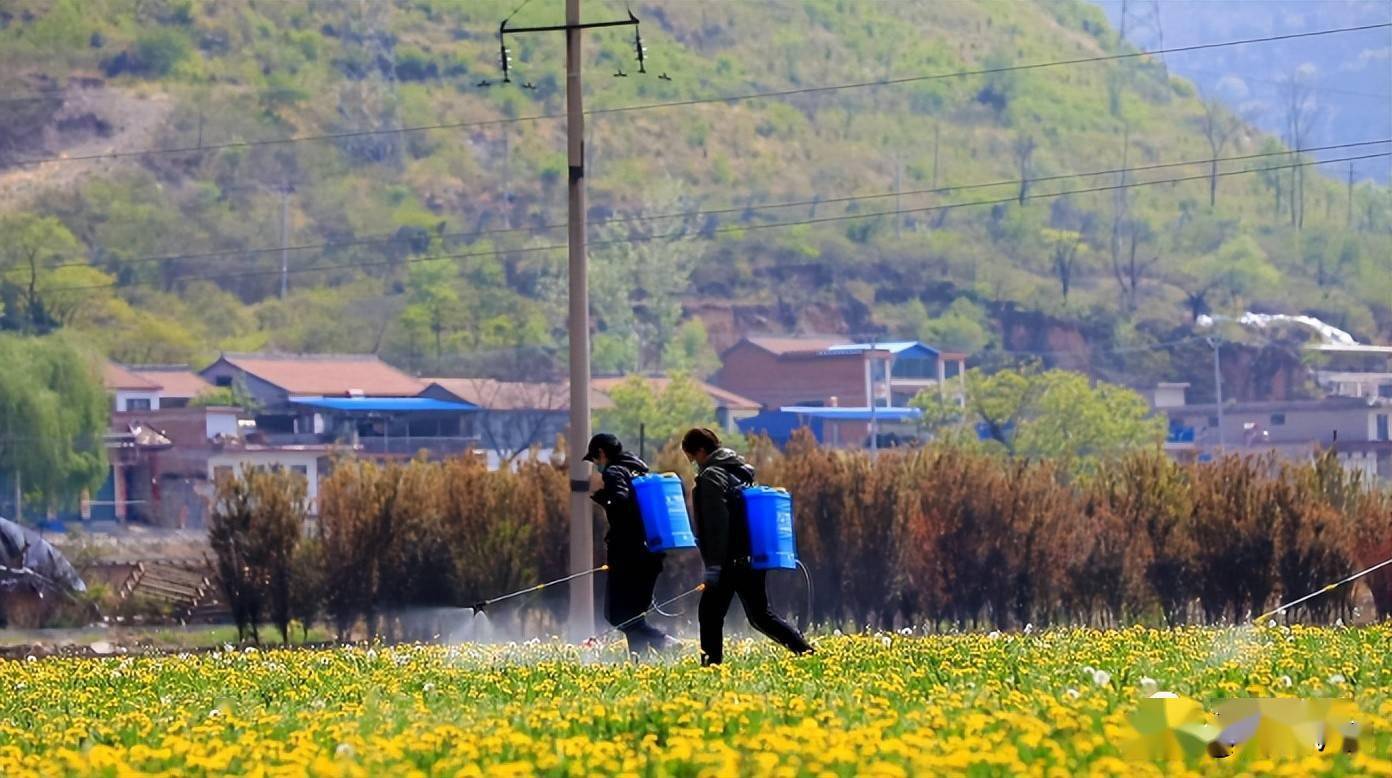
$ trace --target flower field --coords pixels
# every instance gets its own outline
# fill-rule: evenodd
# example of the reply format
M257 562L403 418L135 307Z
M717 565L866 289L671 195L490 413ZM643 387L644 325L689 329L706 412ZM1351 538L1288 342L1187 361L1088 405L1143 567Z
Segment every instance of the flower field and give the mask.
M818 655L795 659L763 641L736 642L723 667L703 670L690 654L666 664L622 664L615 645L598 654L565 645L346 648L322 651L222 651L198 655L40 659L0 663L0 775L454 775L1019 775L1233 773L1304 775L1392 774L1391 628L1279 628L1251 630L1062 630L1025 634L827 636L817 639ZM1209 704L1218 698L1284 696L1352 698L1364 715L1357 754L1319 754L1273 762L1241 749L1222 763L1204 755L1189 765L1126 762L1118 748L1138 700L1159 688Z

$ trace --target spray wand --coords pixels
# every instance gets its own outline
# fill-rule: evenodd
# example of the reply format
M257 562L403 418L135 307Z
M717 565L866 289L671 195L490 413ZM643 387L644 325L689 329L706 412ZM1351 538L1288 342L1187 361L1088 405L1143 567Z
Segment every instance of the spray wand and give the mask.
M581 643L582 646L595 646L600 639L633 624L654 612L660 612L661 608L670 605L695 593L703 591L706 587L706 583L699 583L695 587L664 601L653 605L647 609L628 619L588 638Z
M560 578L489 599L480 601L469 607L476 613L482 612L487 608L497 603L525 594L537 592L558 584L564 583L585 576L607 571L610 567L606 564L597 567Z
M1339 587L1357 580L1379 569L1392 564L1392 559L1388 559L1366 569L1290 602L1283 604L1272 610L1262 614L1254 619L1254 623L1260 623L1306 601L1334 590Z

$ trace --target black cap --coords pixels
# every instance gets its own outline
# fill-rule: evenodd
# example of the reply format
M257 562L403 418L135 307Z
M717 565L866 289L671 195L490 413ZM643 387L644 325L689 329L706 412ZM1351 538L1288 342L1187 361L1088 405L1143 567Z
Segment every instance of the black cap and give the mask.
M616 436L610 433L600 433L593 436L588 444L587 453L583 458L584 461L594 462L601 451L612 452L622 451L622 444Z

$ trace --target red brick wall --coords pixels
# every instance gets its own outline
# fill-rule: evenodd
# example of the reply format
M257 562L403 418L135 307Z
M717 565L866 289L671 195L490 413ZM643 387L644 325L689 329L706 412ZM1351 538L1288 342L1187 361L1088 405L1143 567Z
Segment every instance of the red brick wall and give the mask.
M785 357L781 359L746 341L725 352L723 366L711 380L715 385L757 401L768 409L808 402L826 403L834 395L842 406L865 406L865 367L862 355L834 356Z

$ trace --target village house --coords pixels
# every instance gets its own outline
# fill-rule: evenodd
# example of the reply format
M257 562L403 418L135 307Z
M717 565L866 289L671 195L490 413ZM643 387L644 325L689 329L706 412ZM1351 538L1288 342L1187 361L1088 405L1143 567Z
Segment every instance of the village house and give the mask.
M250 400L255 429L247 438L262 445L346 445L365 455L390 458L408 458L423 450L436 456L466 451L477 443L472 417L478 406L466 401L423 395L428 384L404 373L371 355L224 354L199 374L218 387L238 387Z
M762 432L781 442L795 427L806 426L825 444L856 447L868 445L872 426L881 443L889 445L916 437L917 411L906 406L919 392L936 392L945 400L961 403L964 398L965 354L943 351L916 341L857 342L837 337L745 337L722 355L722 366L711 381L719 387L757 402L764 411L739 423L744 432Z
M1320 399L1224 403L1220 419L1218 405L1185 403L1185 384L1165 384L1150 394L1154 407L1170 419L1170 433L1165 448L1174 458L1205 461L1223 454L1261 454L1269 452L1290 460L1307 460L1324 450L1333 449L1346 468L1361 471L1372 481L1392 482L1392 399L1372 396L1356 397L1333 396Z

